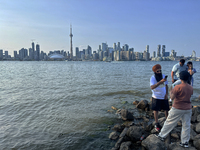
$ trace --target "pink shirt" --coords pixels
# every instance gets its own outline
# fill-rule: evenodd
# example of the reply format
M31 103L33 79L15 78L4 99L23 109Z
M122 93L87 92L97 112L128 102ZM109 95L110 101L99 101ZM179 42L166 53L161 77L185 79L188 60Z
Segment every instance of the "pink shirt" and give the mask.
M186 83L181 83L180 85L176 85L172 91L172 92L174 95L175 96L174 101L172 106L177 109L186 110L192 109L191 101L190 100L191 96L193 93L193 87L190 85Z

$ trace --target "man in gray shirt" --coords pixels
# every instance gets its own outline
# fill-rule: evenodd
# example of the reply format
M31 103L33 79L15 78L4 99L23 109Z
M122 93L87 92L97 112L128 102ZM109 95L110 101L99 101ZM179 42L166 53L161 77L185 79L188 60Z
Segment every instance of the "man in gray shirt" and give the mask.
M187 71L188 68L187 65L183 64L185 63L185 60L183 59L181 59L179 63L175 64L172 69L171 75L172 79L172 83L173 83L179 79L181 78L179 76L180 72L185 71Z

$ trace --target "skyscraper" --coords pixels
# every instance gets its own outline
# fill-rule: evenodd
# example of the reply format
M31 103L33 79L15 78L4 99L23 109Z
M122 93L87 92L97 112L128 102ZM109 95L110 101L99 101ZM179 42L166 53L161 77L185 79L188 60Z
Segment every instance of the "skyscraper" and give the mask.
M158 45L157 50L157 57L161 57L160 51L161 49L161 45Z
M33 59L34 59L35 50L35 46L33 41L32 43L32 47Z
M165 57L165 45L162 45L162 57Z
M72 26L70 24L70 58L73 59L73 53L72 40L73 35L72 32Z
M116 44L115 42L113 45L113 50L115 51L117 49Z
M117 44L117 50L121 50L120 43L119 41Z
M102 48L101 46L102 50L103 51L107 51L107 44L106 43L102 43Z
M128 51L129 47L128 44L125 44L124 47L124 51Z
M39 62L40 58L40 48L39 44L36 44L36 60L38 60Z

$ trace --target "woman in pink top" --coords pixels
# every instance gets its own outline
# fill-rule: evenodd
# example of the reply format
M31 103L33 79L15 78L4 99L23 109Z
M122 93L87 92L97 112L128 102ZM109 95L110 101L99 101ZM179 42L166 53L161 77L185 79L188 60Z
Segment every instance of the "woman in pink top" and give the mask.
M192 111L192 107L190 99L192 94L193 94L193 90L192 86L187 83L188 80L190 75L187 71L183 71L181 72L180 73L180 78L182 83L180 85L176 85L173 90L171 90L170 96L173 101L174 101L172 107L161 131L158 135L154 135L157 137L161 140L164 141L164 140L167 136L173 129L177 124L177 123L180 119L182 120L182 124L181 141L180 146L186 147L190 147L188 143L190 138L190 126Z

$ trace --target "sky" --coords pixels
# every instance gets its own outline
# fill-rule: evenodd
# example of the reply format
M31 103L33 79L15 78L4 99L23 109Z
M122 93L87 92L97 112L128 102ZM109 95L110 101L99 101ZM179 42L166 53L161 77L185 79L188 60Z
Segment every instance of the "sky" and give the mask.
M121 46L128 44L130 48L134 48L134 52L143 52L148 44L151 57L154 50L157 52L157 45L166 45L166 51L171 53L171 50L176 50L178 57L182 55L187 56L192 55L192 50L196 51L196 55L200 57L200 8L199 10L200 0L0 0L0 49L7 50L12 57L14 50L19 50L22 48L30 48L32 41L36 44L39 44L41 50L47 53L50 51L61 50L70 51L70 24L72 25L73 43L73 50L75 54L75 47L79 47L79 51L85 48L89 45L92 47L92 51L96 51L101 43L107 43L109 47L113 47L113 43L120 42Z

